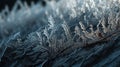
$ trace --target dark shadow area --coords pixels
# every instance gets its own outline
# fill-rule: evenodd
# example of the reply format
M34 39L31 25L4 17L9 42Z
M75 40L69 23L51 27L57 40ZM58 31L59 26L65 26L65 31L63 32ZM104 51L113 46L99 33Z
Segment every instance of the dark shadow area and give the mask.
M17 0L0 0L0 11L1 11L5 8L6 4L9 8L10 11L14 5L15 4ZM28 5L32 4L30 3L32 2L36 3L40 1L43 6L47 5L45 4L47 3L43 0L20 0L24 3L25 2L27 2Z

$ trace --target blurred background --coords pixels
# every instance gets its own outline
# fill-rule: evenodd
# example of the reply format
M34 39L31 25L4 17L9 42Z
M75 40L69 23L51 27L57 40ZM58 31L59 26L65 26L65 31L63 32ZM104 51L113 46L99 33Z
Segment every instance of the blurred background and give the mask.
M5 7L6 5L9 6L10 11L12 7L13 7L17 0L0 0L0 11L2 11ZM25 2L27 2L28 6L29 4L30 6L31 2L37 3L40 2L44 7L46 5L46 1L51 1L49 0L20 0L24 3Z

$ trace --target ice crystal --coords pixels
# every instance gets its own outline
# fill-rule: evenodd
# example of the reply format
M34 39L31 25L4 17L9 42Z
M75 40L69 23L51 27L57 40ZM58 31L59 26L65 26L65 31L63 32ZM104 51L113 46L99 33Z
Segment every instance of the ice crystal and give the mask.
M55 58L59 56L59 55L63 55L67 53L69 53L69 51L74 50L77 48L89 47L95 45L93 44L109 41L113 39L118 36L118 34L120 31L120 9L119 11L120 1L118 0L110 0L108 3L108 0L62 0L57 3L55 1L47 2L48 5L46 7L42 7L39 3L35 4L33 3L29 6L25 1L24 5L21 1L18 0L10 12L8 5L0 14L0 42L1 40L0 47L0 59L8 54L4 53L7 49L11 49L11 51L9 54L9 56L13 57L9 60L15 60L11 62L15 63L10 65L13 66L17 64L27 65L29 66L41 64L42 64L43 67L47 62L47 61ZM32 60L30 61L29 62L28 58L23 58L27 56ZM25 64L21 61L27 61L26 64ZM92 53L91 56L88 56L87 59L93 55ZM15 54L15 57L10 56ZM36 57L40 59L37 60ZM21 58L20 60L16 60L17 59L18 59ZM20 6L20 9L17 8ZM6 16L5 12L6 13L8 14ZM1 41L4 40L5 38L5 41Z

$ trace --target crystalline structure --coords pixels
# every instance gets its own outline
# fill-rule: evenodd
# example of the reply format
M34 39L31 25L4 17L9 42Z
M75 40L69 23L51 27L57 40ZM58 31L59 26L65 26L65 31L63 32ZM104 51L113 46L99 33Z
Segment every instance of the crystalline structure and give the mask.
M0 13L0 67L89 67L119 67L120 65L120 12L120 0L68 0L53 0L49 1L45 0L39 0L37 3L31 2L30 6L27 2L23 2L19 0L17 0L11 10L9 10L10 6L6 6Z

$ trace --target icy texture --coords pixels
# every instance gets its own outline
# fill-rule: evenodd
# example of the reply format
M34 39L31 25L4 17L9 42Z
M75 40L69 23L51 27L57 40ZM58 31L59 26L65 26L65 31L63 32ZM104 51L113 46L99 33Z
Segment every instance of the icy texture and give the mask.
M9 7L6 7L0 14L0 62L0 66L7 67L31 67L29 66L38 67L85 67L89 66L92 67L92 66L96 67L100 66L101 67L105 66L106 67L114 67L119 66L120 58L119 59L120 53L119 49L120 45L120 14L120 1L118 0L83 0L61 0L57 2L55 1L47 2L47 6L46 7L42 7L39 3L36 4L32 3L29 7L25 1L24 5L21 1L18 0L15 5L11 11L8 10ZM18 6L20 6L20 8L18 11Z

